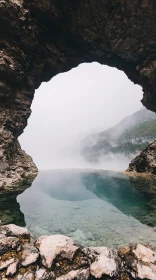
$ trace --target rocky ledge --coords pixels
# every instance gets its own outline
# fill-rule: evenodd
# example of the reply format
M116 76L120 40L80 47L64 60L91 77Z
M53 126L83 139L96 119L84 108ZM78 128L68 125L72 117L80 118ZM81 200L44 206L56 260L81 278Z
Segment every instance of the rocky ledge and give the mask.
M60 235L42 236L36 240L27 229L12 224L0 227L0 279L3 280L11 279L18 280L46 280L50 279L63 280L70 280L75 279L79 280L96 279L121 279L119 280L145 279L156 280L156 248L146 247L140 244L122 248L120 250L105 248L107 247L92 247L84 248L80 247L70 238L66 236Z
M12 159L9 165L9 161L6 160L6 156L0 154L0 193L7 192L15 192L19 191L21 192L25 184L32 183L32 182L38 174L38 170L31 157L24 152L21 148L19 143L17 142L15 155L13 161Z
M137 173L139 174L143 173L156 175L156 140L155 140L147 147L134 159L132 161L129 165L129 167L127 170L127 172L133 173Z

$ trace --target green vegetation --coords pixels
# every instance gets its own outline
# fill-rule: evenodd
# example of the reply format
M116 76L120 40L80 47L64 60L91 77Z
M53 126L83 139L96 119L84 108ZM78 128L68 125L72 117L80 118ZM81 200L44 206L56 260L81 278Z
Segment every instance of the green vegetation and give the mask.
M129 136L130 138L133 134L133 137L139 137L152 136L156 137L156 120L154 119L150 120L149 120L143 123L137 125L136 127L129 131L127 130L122 136L128 137Z
M82 153L85 158L90 161L96 161L102 156L110 154L122 154L126 156L130 156L132 157L137 154L150 144L150 143L156 139L156 114L145 109L141 109L141 110L137 112L132 115L125 118L120 123L113 127L100 133L89 136L84 142L83 145Z

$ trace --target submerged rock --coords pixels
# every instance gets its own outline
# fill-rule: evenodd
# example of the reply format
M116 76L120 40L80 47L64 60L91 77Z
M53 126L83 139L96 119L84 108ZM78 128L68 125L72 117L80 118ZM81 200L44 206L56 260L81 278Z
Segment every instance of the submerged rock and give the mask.
M78 229L74 232L73 231L73 236L72 236L74 240L76 240L78 242L82 242L83 240L83 242L87 241L87 237L86 236L83 232L82 230Z

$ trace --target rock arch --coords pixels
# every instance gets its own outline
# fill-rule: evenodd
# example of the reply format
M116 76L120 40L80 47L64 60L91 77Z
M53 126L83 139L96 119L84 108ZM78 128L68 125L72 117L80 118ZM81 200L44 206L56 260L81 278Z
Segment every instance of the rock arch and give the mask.
M30 108L33 98L35 89L37 89L43 81L47 81L58 73L68 70L78 65L79 63L96 61L123 70L132 81L142 86L144 94L142 102L148 109L156 111L156 94L155 90L156 72L156 20L155 16L156 6L156 1L144 0L129 1L127 0L77 0L73 1L53 0L36 1L26 0L0 0L0 29L1 33L0 52L0 71L1 75L0 88L0 165L1 187L8 186L27 177L36 176L37 170L30 157L25 154L21 149L17 140L18 136L22 133L24 128L27 124L27 120L31 112Z

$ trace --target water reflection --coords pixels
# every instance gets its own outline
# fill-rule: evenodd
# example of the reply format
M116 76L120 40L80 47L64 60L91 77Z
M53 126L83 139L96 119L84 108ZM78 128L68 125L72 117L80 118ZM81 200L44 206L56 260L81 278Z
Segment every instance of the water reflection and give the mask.
M136 176L131 177L119 172L107 171L95 172L75 171L69 170L71 171L58 170L60 171L54 171L46 172L46 177L44 172L40 173L37 179L34 183L34 187L36 186L42 190L42 192L47 193L51 197L58 200L77 201L81 201L93 198L96 196L100 199L106 201L110 203L116 207L125 214L134 217L141 222L153 227L156 226L156 180L155 178Z
M26 225L37 237L46 234L64 234L70 236L81 245L90 246L109 246L118 247L131 243L143 243L150 242L151 245L156 245L156 239L155 228L151 228L156 225L156 217L154 201L155 189L155 180L149 180L141 178L131 178L121 173L104 171L62 170L54 170L48 171L40 172L38 176L33 183L31 188L28 189L17 198L21 209L25 216Z
M81 201L89 199L94 197L94 196L90 190L87 190L86 186L83 181L83 176L85 176L85 173L77 171L72 170L68 171L60 170L58 171L46 172L46 176L45 178L45 173L40 173L37 179L34 183L34 185L38 186L42 191L42 192L46 193L51 197L54 199L68 201Z
M132 216L144 223L150 226L156 226L156 178L149 178L137 176L132 176L130 177L121 173L117 173L109 171L109 172L105 171L100 173L95 173L81 177L83 182L87 189L93 193L99 198L107 201L112 204L125 214Z
M22 194L18 195L20 193L0 195L0 218L3 224L12 223L23 226L27 226L29 230L37 236L48 234L64 234L70 236L81 245L90 246L110 246L117 247L132 243L140 242L143 243L149 242L156 245L156 236L155 232L156 220L156 179L151 179L140 177L129 177L121 173L106 171L58 170L40 172L30 188L30 184L23 186L21 190Z
M20 209L20 205L17 201L17 196L23 192L25 192L23 191L31 186L31 183L29 182L24 184L15 192L9 192L1 193L0 196L0 220L2 225L13 223L19 226L26 226L24 215L21 211Z

